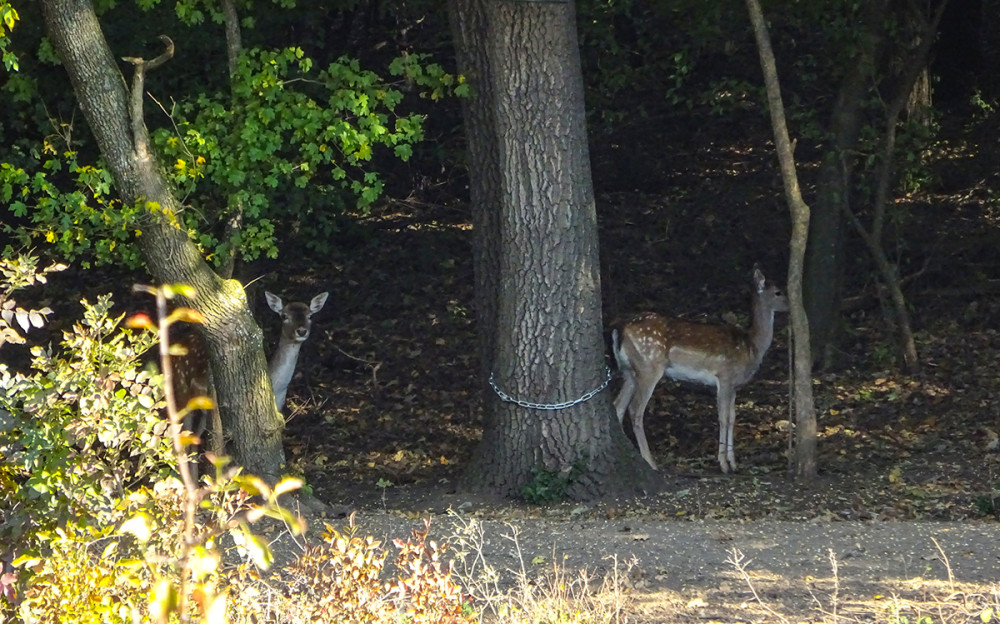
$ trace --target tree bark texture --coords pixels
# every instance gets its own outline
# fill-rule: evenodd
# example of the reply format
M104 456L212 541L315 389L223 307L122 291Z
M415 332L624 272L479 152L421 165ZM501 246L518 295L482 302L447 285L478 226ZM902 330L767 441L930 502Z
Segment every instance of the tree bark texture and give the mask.
M473 253L475 284L475 293L482 294L498 292L498 278L500 270L500 252L498 236L485 236L485 232L499 232L501 199L499 145L497 139L497 126L492 102L496 101L495 82L487 53L486 41L487 15L484 1L449 0L449 13L459 70L474 88L474 96L463 101L463 125L467 146L467 164L470 180L470 198L474 238ZM487 383L494 359L496 332L489 329L497 326L496 296L475 296L475 310L479 333L480 379L484 400L491 399L494 393Z
M573 402L605 384L596 217L586 135L582 82L573 4L535 4L456 0L452 5L461 57L477 91L465 119L485 123L469 130L470 159L483 158L470 166L474 212L490 211L476 216L476 268L489 274L477 276L477 296L486 315L478 319L483 338L484 365L502 393L528 403L550 405ZM484 438L470 468L468 482L503 496L517 496L538 472L562 476L568 483L568 496L579 499L632 494L652 485L653 476L620 429L606 388L588 400L560 409L539 409L501 400L497 393L486 395Z
M47 31L62 60L83 111L112 174L121 200L127 204L145 203L148 213L137 241L153 278L160 283L185 283L197 289L197 299L189 304L202 313L206 320L202 329L209 352L223 426L230 437L228 449L236 461L252 473L268 479L278 478L283 460L281 437L284 421L276 411L264 357L262 332L251 315L242 286L238 282L220 279L209 267L177 221L181 207L170 192L166 178L145 142L145 129L140 107L130 107L129 91L89 0L42 0Z
M786 123L775 61L766 25L758 0L746 0L760 57L777 152L787 202L790 208L792 225L788 279L788 292L793 344L793 363L792 367L795 434L794 475L804 481L813 480L817 474L816 443L816 420L812 387L812 359L810 350L809 323L803 303L802 283L804 260L809 228L810 210L802 198L798 183L793 153Z
M239 60L243 52L241 31L238 10L234 0L221 0L221 8L223 13L226 40L227 62L231 92L234 93ZM225 240L232 241L242 229L243 219L245 211L242 203L237 196L230 196L226 213L226 225ZM237 260L236 249L228 246L223 261L216 270L217 274L226 279L232 278ZM238 141L234 141L230 144L237 145ZM240 125L234 124L234 128Z

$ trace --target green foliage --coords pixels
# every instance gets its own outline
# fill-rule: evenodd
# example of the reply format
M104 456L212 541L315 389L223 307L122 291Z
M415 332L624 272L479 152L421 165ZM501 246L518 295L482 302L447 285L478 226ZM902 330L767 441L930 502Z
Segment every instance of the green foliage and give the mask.
M10 3L4 0L0 1L0 53L5 67L8 72L19 70L18 58L14 53L8 50L10 44L10 40L8 36L9 32L13 30L16 23L19 19L18 13Z
M974 499L974 503L978 512L983 516L992 516L1000 520L1000 481L993 483L993 490L979 496Z
M403 54L392 61L388 67L392 76L404 76L408 82L425 90L420 92L420 96L434 101L438 101L450 96L465 97L471 96L471 91L464 76L451 74L438 64L427 62L431 55L423 54Z
M748 80L747 76L732 76L746 64L735 60L745 58L745 42L752 44L752 40L745 37L746 19L742 6L684 0L654 3L631 0L582 0L578 5L581 52L586 83L588 108L600 117L590 120L603 131L610 132L620 125L634 125L651 116L688 114L704 104L716 105L717 91L710 82L714 79Z
M16 613L23 622L66 622L124 624L131 622L131 613L138 613L142 602L144 583L134 584L128 561L124 562L117 556L121 542L112 525L101 528L69 525L49 532L40 532L35 538L39 548L14 560L16 565L32 574ZM95 544L99 549L96 554L88 551L87 544Z
M110 317L111 298L103 295L93 304L83 301L84 318L64 334L60 350L38 346L32 348L34 375L16 374L0 363L0 398L6 411L0 432L0 480L12 493L2 530L6 537L16 537L30 531L47 530L76 518L106 519L129 484L137 480L165 474L168 469L169 446L164 437L166 425L153 408L160 403L159 376L143 370L141 356L156 342L153 336L118 330L121 317Z
M0 364L0 483L5 494L0 511L2 544L15 544L14 573L0 578L0 620L18 622L168 622L183 613L199 621L225 622L228 590L219 591L221 555L216 538L227 532L245 559L238 571L252 564L265 569L272 559L266 542L249 531L249 523L263 517L277 518L298 534L303 524L276 503L280 495L296 488L299 481L286 479L272 487L256 478L226 469L226 459L216 460L216 475L196 487L182 468L183 484L172 473L184 464L178 413L170 409L167 421L160 417L160 376L139 369L139 357L155 343L156 333L120 330L121 317L110 317L111 299L102 296L94 306L84 302L84 319L64 334L60 352L36 346L30 377ZM5 272L0 289L8 294L33 281L26 277L37 264L34 260L17 262L18 272ZM156 330L147 320L130 324ZM190 316L175 313L170 318L180 320Z
M154 344L157 325L141 314L129 320L129 326L150 331L120 330L121 317L110 316L111 299L103 297L94 305L84 302L84 319L64 334L60 352L36 346L31 377L0 366L0 485L6 494L1 509L3 543L16 544L14 573L0 578L0 620L15 622L143 623L176 621L182 613L188 621L227 622L273 621L276 615L302 622L455 623L473 621L473 613L442 555L448 547L428 540L429 524L406 540L395 540L398 573L390 584L382 580L386 554L378 541L328 529L318 545L310 546L295 564L267 580L289 588L274 594L259 575L274 562L266 541L251 532L248 524L263 517L275 518L298 534L305 526L277 503L279 496L300 486L299 480L285 479L274 486L227 468L226 459L215 460L216 472L196 486L182 468L180 481L174 475L183 454L180 414L169 408L167 421L159 417L161 377L138 369L139 357ZM26 256L6 261L0 288L8 302L16 290L45 280L34 259ZM243 563L223 569L219 538L227 533ZM171 286L152 290L160 303L187 287ZM179 308L160 323L198 319Z
M997 105L996 101L989 101L983 97L983 94L978 88L970 98L969 104L977 111L977 117L985 120L996 113Z
M41 309L25 309L17 306L12 296L15 291L37 284L47 283L47 273L64 270L67 266L60 264L54 264L44 269L38 270L38 259L34 256L23 254L15 256L8 248L0 259L0 334L0 348L6 342L23 344L25 339L17 329L26 332L33 328L43 328L47 316L53 312L48 306Z
M104 521L58 527L33 535L33 546L17 558L14 564L28 574L20 580L24 590L17 612L22 622L165 622L183 610L194 621L224 622L230 593L228 583L220 568L221 556L216 537L229 532L244 561L228 573L234 577L250 575L251 564L266 568L271 556L265 541L249 532L246 519L266 514L282 515L273 491L265 493L263 504L253 503L237 478L208 479L196 494L204 499L195 534L185 532L184 510L188 494L183 484L174 477L158 481L152 486L133 489Z
M901 123L898 130L895 162L898 170L898 186L901 193L908 194L927 189L935 181L928 156L931 147L935 145L940 127L931 111L926 111L933 119L927 120L909 119ZM889 214L889 218L898 224L910 215L896 211Z
M298 47L278 50L251 49L244 52L237 75L221 84L218 78L225 70L224 55L207 55L220 61L206 70L176 62L153 76L148 86L160 101L176 101L167 112L171 128L152 128L165 118L148 105L146 115L162 162L185 206L184 223L190 237L217 266L236 256L248 259L277 255L277 239L292 234L323 248L348 210L366 211L384 192L383 169L395 159L406 161L423 137L424 116L406 109L405 98L435 100L469 91L467 83L420 54L407 54L391 62L388 80L362 67L360 61L344 58L321 69ZM39 64L56 58L45 38L34 38L39 17L32 12L35 21L17 44L30 51L29 73L5 81L4 102L16 105L0 127L14 137L0 164L0 203L8 207L14 219L0 219L0 230L22 245L53 244L61 257L88 265L115 263L136 268L142 261L132 241L141 230L141 211L116 201L109 172L92 158L93 148L73 135L73 123L59 120L74 105L64 93L54 97L47 91L65 86L45 77ZM121 21L141 19L149 9L162 19L172 11L187 26L202 26L182 51L215 49L207 41L223 18L218 2L186 0L166 8L150 0L135 4L104 1L96 6L112 46L136 47L144 42L145 23L123 27ZM243 27L275 8L264 5L247 8ZM0 4L1 18L8 5Z
M30 225L18 227L8 222L0 226L0 230L24 247L40 244L49 244L63 257L70 261L79 260L82 267L89 267L92 259L95 264L122 264L132 267L140 266L139 253L130 242L140 227L141 212L138 208L125 206L111 196L112 179L109 172L101 166L81 164L75 151L58 152L52 144L46 144L42 160L38 154L19 158L26 164L18 165L11 162L0 163L0 198L16 218Z
M344 205L338 194L351 196L357 209L364 212L381 196L385 184L370 164L381 149L404 162L411 157L414 144L423 139L423 116L396 112L405 94L352 59L344 58L315 73L311 61L299 47L276 51L252 50L243 56L230 94L203 94L194 101L178 105L173 112L174 130L154 132L154 141L171 167L177 191L199 206L223 206L219 213L187 211L187 224L212 260L220 264L234 252L249 260L263 254L276 257L276 222L299 231L315 248L326 249L326 234L336 229L335 220L343 213L329 208ZM463 89L464 83L435 65L423 63L424 56L412 55L395 60L389 70L426 90L422 94L434 100ZM245 225L237 232L222 232L216 225L239 215Z
M577 463L569 472L558 472L540 468L532 471L532 477L526 485L522 488L521 493L522 498L529 503L541 505L556 503L565 500L569 488L583 471L583 467Z
M873 370L888 370L895 366L896 360L896 346L890 342L882 341L877 341L871 347L869 358L870 363Z

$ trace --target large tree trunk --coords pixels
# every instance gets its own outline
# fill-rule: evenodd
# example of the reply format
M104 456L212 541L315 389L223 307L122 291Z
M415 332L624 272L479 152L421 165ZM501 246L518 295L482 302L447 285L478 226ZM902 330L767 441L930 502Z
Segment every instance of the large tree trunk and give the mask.
M204 261L197 248L177 224L181 207L169 190L168 183L147 144L141 110L141 91L130 96L123 77L102 32L91 3L87 0L42 0L47 29L69 75L83 111L114 178L119 195L125 204L143 203L148 209L138 242L148 268L157 283L187 283L198 291L192 306L204 314L206 320L203 331L209 351L223 425L231 437L228 448L235 460L249 471L269 479L278 478L283 460L281 437L284 422L275 408L264 357L262 333L249 311L244 292L239 282L220 279Z
M825 156L819 174L818 195L811 214L805 262L803 290L805 307L808 317L813 356L825 367L830 366L837 346L844 265L845 214L849 209L852 194L854 164L857 157L857 145L862 122L861 110L863 99L874 79L875 60L882 38L887 0L869 1L864 10L863 32L857 52L840 85L832 113L831 148Z
M477 276L477 299L481 300L479 331L493 334L483 338L484 372L489 370L498 390L486 399L484 438L470 468L467 482L505 496L517 496L537 473L564 478L572 498L633 494L652 484L654 476L619 428L607 389L603 349L596 219L585 126L582 77L577 45L574 4L535 4L456 0L452 5L463 70L476 80L477 94L465 116L470 122L485 121L482 127L469 128L470 158L485 158L470 167L474 212L490 211L476 216L476 270L490 273ZM495 158L498 166L487 169L488 158Z
M793 343L793 362L792 369L795 434L795 450L792 471L798 479L809 481L817 476L816 437L817 428L812 388L812 359L810 349L809 321L804 310L802 291L802 277L810 215L809 207L802 198L798 183L793 153L787 129L776 66L768 32L758 0L746 0L759 53L784 189L791 214L792 227L788 279L788 293Z

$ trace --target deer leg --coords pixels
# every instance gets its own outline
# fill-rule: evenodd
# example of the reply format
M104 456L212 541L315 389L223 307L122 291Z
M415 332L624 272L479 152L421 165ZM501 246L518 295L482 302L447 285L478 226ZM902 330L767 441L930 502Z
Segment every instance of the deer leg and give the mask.
M651 376L639 377L636 383L637 387L631 400L629 409L633 423L633 431L642 456L653 469L658 469L650 451L644 431L643 422L644 413L656 385L660 378L659 374L655 377Z
M720 382L717 391L717 404L720 430L719 437L718 460L723 473L735 472L736 468L733 441L733 433L735 417L735 390L731 385Z
M636 390L636 382L634 372L627 368L622 369L623 379L623 384L614 402L616 412L620 425L623 424L624 417L628 406L634 395Z
M735 389L729 393L728 414L727 447L727 457L730 469L734 473L737 469L734 447L735 443L734 434L734 428L736 416L735 407Z

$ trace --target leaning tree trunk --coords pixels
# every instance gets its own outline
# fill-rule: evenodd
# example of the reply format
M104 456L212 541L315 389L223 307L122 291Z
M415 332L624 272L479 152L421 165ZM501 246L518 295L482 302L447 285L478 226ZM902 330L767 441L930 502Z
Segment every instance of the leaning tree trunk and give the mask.
M466 120L487 120L487 126L469 129L470 157L495 155L499 166L488 170L479 162L470 167L471 183L489 203L472 207L476 211L497 211L476 216L477 270L495 271L495 275L477 276L478 297L492 317L478 319L480 332L494 332L484 340L484 370L489 370L497 391L486 400L484 438L470 468L467 482L505 496L517 496L538 474L565 485L570 498L588 498L611 494L631 494L651 484L653 476L618 426L609 396L603 348L596 219L585 126L582 79L575 29L574 4L537 4L455 0L456 41L466 48L459 54L472 78L492 81L478 88Z
M817 476L816 437L817 426L812 389L812 361L810 349L809 322L804 309L802 294L802 275L809 224L810 212L800 193L794 159L786 124L774 56L763 15L758 0L746 0L760 57L780 168L787 201L791 212L792 227L788 279L788 296L792 328L793 354L792 376L793 386L795 434L794 475L805 481L813 480Z
M235 460L250 472L269 479L278 478L283 460L281 437L284 422L275 408L264 357L262 333L249 311L243 288L238 282L220 279L203 260L198 250L178 224L181 207L171 193L165 177L149 148L143 119L141 72L151 65L134 59L138 71L131 95L102 32L91 3L87 0L42 0L47 29L69 75L80 104L110 170L123 204L145 204L147 211L137 242L153 278L160 283L186 283L198 291L191 305L205 315L204 334L209 351L223 425L231 438L228 447Z

